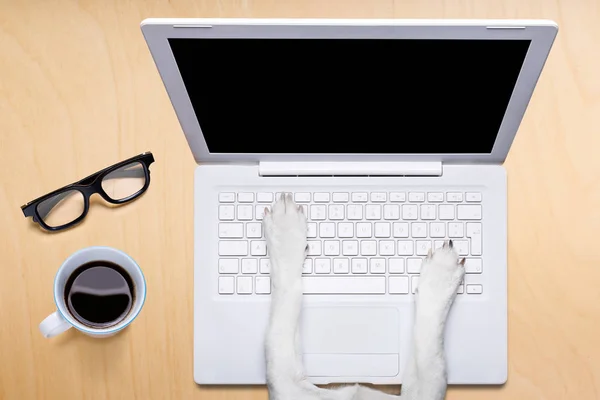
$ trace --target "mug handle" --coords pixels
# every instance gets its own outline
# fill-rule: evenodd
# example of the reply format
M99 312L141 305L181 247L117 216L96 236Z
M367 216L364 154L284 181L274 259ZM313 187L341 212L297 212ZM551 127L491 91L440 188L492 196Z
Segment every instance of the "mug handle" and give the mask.
M42 334L46 338L50 338L59 335L67 330L73 326L67 321L56 311L55 312L46 317L39 325L39 328Z

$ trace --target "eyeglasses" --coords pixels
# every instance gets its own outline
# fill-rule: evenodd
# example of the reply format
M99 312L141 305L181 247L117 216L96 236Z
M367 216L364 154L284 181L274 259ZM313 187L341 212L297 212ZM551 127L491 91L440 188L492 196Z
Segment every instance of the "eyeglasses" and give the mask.
M33 221L38 223L41 227L48 231L57 231L69 228L84 219L89 209L89 199L93 194L97 193L108 202L114 204L122 204L136 199L146 191L150 183L150 175L149 166L155 161L151 152L146 152L110 166L87 177L36 199L20 207L26 217L33 217Z

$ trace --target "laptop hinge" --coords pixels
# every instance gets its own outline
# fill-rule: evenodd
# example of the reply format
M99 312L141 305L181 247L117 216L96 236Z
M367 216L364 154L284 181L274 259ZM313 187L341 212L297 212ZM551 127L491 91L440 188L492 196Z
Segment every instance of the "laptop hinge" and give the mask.
M442 162L259 162L259 175L262 176L442 176Z

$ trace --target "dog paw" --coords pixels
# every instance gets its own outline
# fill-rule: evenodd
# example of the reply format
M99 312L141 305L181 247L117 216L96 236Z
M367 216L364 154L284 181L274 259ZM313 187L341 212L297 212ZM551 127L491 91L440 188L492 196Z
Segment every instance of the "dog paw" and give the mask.
M464 259L460 260L451 240L444 243L442 247L429 254L423 261L419 280L418 289L419 302L426 302L432 305L438 305L442 306L450 304L455 297L458 288L464 277Z
M302 266L306 255L307 237L307 222L302 207L297 206L293 200L291 194L282 194L273 206L271 211L265 210L265 215L263 221L264 230L272 266L272 274L289 274L300 277L302 273Z

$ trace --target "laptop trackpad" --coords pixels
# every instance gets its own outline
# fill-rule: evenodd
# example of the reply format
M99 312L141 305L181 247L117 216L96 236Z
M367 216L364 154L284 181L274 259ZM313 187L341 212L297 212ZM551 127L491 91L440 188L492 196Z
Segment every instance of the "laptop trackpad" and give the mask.
M399 373L399 317L397 308L391 307L357 307L353 306L345 307L309 307L303 308L302 327L303 350L305 366L308 376L315 377L371 377L393 377Z

